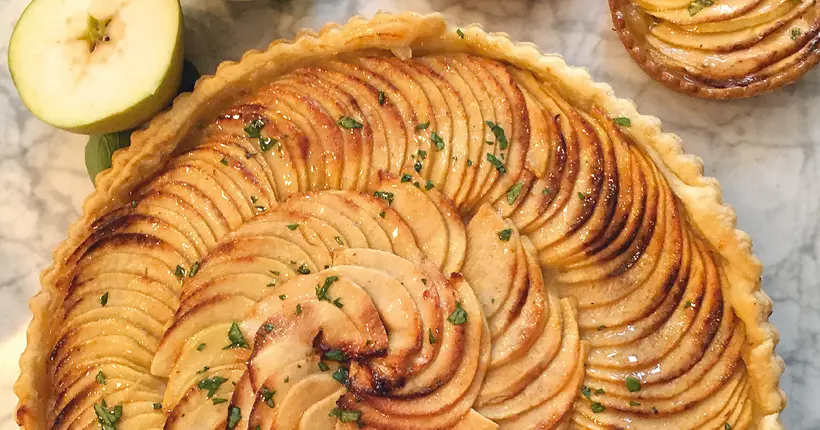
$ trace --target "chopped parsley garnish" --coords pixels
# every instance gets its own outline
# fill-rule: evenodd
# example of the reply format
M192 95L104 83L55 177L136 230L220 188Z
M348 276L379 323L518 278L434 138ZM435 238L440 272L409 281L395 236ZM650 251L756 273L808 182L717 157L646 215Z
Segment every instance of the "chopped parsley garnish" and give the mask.
M624 117L617 117L612 120L617 124L617 125L625 127L629 127L631 126L631 122L630 118Z
M457 29L456 32L458 36L462 39L463 39L466 37L461 29Z
M342 302L341 304L340 298L335 298L332 303L338 308L342 308L343 306Z
M318 363L318 367L322 372L329 370L329 366L325 363L323 361L319 361Z
M329 289L332 284L339 280L339 276L330 276L325 279L324 283L320 286L317 284L315 289L317 297L320 301L326 301L330 302L331 300L327 295Z
M260 150L261 152L265 152L269 150L273 147L274 144L278 143L278 139L273 139L269 137L265 138L261 137L259 137L258 142L259 140Z
M456 301L456 308L448 317L448 321L455 325L459 325L463 324L467 322L467 312L461 307L461 302Z
M586 195L584 193L580 192L577 193L579 199L582 201L585 201L586 199Z
M594 394L599 395L604 394L604 392L605 392L603 388L599 388L594 391Z
M286 376L284 380L284 383L288 383L289 381L289 376Z
M324 353L324 358L329 360L336 361L343 361L347 358L345 353L341 350L337 349L333 349Z
M658 414L659 412L657 408L653 406L651 409L652 413L654 414Z
M435 186L432 181L430 181L428 180L425 185L425 190L429 190L428 191L434 188Z
M282 295L279 295L280 300L285 300L287 296L284 294L280 294Z
M205 349L206 345L205 343L201 343L197 346L196 350L201 352L202 351Z
M109 292L105 292L99 299L99 303L103 306L106 306L108 302L109 294Z
M714 5L714 0L695 0L690 3L687 9L690 16L694 16L706 7Z
M640 382L636 377L632 376L627 376L625 382L626 388L627 388L629 392L638 392L641 390L641 386Z
M242 418L241 413L241 408L234 406L230 406L227 427L229 429L234 429L241 419Z
M260 132L265 125L264 121L260 120L261 119L257 119L252 121L244 127L244 131L248 134L248 137L253 138L260 138Z
M629 401L629 406L635 407L637 406L641 406L641 403L636 401Z
M414 163L414 169L416 172L420 172L422 169L422 164L420 161L416 160Z
M136 208L138 204L138 203L135 199L133 202L132 200L130 204L131 208Z
M427 285L427 280L426 278L422 278L421 281L424 285Z
M345 423L351 422L356 423L361 427L361 413L360 411L341 409L335 407L330 411L329 416L333 416L337 417L340 422Z
M231 326L228 333L228 338L230 342L227 346L223 347L223 350L233 349L234 348L241 348L248 349L249 346L244 337L241 331L237 322L232 322Z
M96 376L95 379L99 384L104 385L106 384L106 378L103 372L100 370Z
M469 158L466 163L467 167L473 166L471 165L473 164L472 160L469 160Z
M550 194L551 192L549 188L545 188L542 193L544 196L545 194L545 196Z
M295 310L296 315L300 315L302 313L302 309L301 304L297 304Z
M732 427L729 423L725 423L724 425L724 429L727 430L731 430L732 428Z
M512 229L503 229L505 230L500 230L497 234L500 240L503 241L508 241L511 237L512 233Z
M195 276L198 272L200 268L201 264L199 261L198 261L192 264L188 277L191 278Z
M177 265L174 271L174 275L179 279L181 279L185 276L186 272L186 271L181 265Z
M415 130L423 130L428 128L430 124L429 120L428 122L422 123L417 124L415 128L417 129Z
M348 129L359 129L363 127L363 124L350 117L341 116L337 122L337 124L343 128Z
M445 148L445 144L444 140L435 132L432 132L431 135L431 141L435 144L437 152Z
M378 96L378 101L379 105L384 105L385 101L385 94L383 91L379 91Z
M212 400L212 404L215 405L225 403L228 401L226 400L228 399L215 397L210 400Z
M251 196L250 198L251 202L255 204L258 200L259 199L255 196Z
M195 373L198 374L202 374L206 372L210 369L210 367L206 365L200 370Z
M102 430L116 430L116 425L119 421L122 415L123 408L122 405L117 405L110 409L109 409L105 400L103 399L100 404L94 404L94 410Z
M152 404L154 410L158 410L162 408L162 403L156 402Z
M684 308L694 308L695 306L695 305L691 300L687 300L684 305Z
M335 380L344 385L346 385L349 377L349 370L343 367L340 367L330 375Z
M591 406L592 412L596 413L600 413L606 410L606 407L601 404L598 402L593 402Z
M597 328L598 332L599 331L603 330L607 328L605 325L599 325Z
M793 28L791 31L791 38L792 40L796 40L802 33L802 29L798 28Z
M266 210L265 206L260 205L256 205L255 208L260 212L264 212Z
M196 385L199 390L206 390L207 392L206 397L209 399L213 397L216 392L223 383L228 381L228 379L220 376L214 376L210 378L206 378L202 380Z
M494 133L496 140L499 144L500 149L505 150L508 145L508 141L506 137L504 129L498 125L491 121L487 120L485 123L491 130Z
M312 273L311 272L311 271L307 265L303 263L297 268L297 272L304 275Z
M518 182L510 187L507 192L506 197L507 203L512 206L520 195L523 186L523 182Z
M287 224L287 228L292 231L296 230L299 226L299 224L289 224L288 226Z
M229 164L227 159L223 157L220 161L220 163L226 166L228 166L228 164Z
M394 197L394 193L390 192L382 191L377 191L373 193L375 197L387 200L388 204L392 204Z
M581 394L588 399L591 399L591 389L587 386L582 386L580 389Z
M496 157L492 154L487 152L486 157L487 155L487 160L495 167L499 174L505 174L507 170L503 163Z
M268 333L272 332L274 328L273 324L271 323L265 323L263 326L264 330Z
M260 392L260 396L263 401L269 408L273 408L274 406L273 396L275 395L276 391L269 390L266 386L262 386Z
M429 342L431 345L436 343L437 340L433 333L432 328L428 328L428 338Z

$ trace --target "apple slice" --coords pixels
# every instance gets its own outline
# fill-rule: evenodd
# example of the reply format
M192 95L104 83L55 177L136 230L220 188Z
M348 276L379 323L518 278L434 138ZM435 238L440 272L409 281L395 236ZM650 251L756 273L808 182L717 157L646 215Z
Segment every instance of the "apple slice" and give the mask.
M32 113L47 123L69 131L90 134L101 134L134 128L148 119L168 104L179 88L183 59L183 24L179 0L35 0L26 8L14 29L9 46L9 65L13 81L23 101Z

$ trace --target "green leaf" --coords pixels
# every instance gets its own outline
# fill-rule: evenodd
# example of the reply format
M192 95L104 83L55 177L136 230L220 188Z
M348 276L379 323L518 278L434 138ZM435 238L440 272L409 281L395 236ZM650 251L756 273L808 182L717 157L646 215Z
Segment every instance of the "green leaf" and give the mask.
M130 141L131 131L123 131L115 133L110 133L99 136L91 136L88 141L85 150L85 161L88 174L92 181L96 184L96 176L101 172L111 167L113 153L118 150L130 146Z
M641 386L640 382L636 377L632 376L627 376L625 382L626 388L627 388L629 392L637 392L641 390Z
M456 302L456 309L448 316L448 321L455 325L459 325L463 324L467 322L467 312L462 307L460 302Z
M93 407L99 423L102 430L116 430L116 425L119 421L122 415L123 408L122 405L117 405L110 409L108 407L104 398L99 405L95 403Z
M224 347L223 350L238 348L248 349L249 346L243 335L239 326L236 322L233 321L228 333L228 338L231 343Z

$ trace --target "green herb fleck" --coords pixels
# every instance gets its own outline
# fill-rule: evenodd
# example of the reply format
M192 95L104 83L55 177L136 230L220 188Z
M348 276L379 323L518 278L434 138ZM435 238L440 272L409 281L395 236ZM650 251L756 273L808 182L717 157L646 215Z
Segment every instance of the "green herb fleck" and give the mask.
M299 226L299 224L289 224L288 226L287 224L287 228L292 231L296 230Z
M425 185L425 190L429 190L428 191L434 188L435 186L432 181L430 181L428 180Z
M445 148L445 144L444 140L435 132L432 132L431 135L431 141L435 144L437 152Z
M241 413L241 408L234 406L230 406L227 427L229 429L233 430L242 418Z
M207 365L202 368L202 369L197 371L196 373L197 375L202 374L206 372L211 368Z
M258 139L260 147L260 151L262 152L266 152L272 148L274 144L278 143L278 139L273 139L269 137L266 138L260 137Z
M456 32L458 36L462 39L463 39L466 37L461 29L457 29Z
M802 33L802 29L798 28L793 28L791 31L791 39L793 40L797 40L797 39Z
M323 361L319 361L318 364L318 368L322 371L324 372L329 370L329 366L325 363Z
M641 389L641 384L639 380L635 377L633 376L627 376L625 382L626 388L627 388L629 392L639 392Z
M636 407L641 405L641 403L636 401L629 401L629 406Z
M282 295L279 295L280 300L285 300L287 296L284 294L280 294Z
M196 350L200 352L204 350L206 346L206 344L205 343L201 343L197 346Z
M103 372L100 370L96 376L95 379L99 384L104 385L106 384L106 378Z
M363 124L350 117L341 116L337 122L337 124L343 128L348 129L359 129L363 127Z
M508 145L508 141L506 137L504 129L498 125L491 121L487 120L485 123L491 130L494 133L496 140L499 144L500 149L502 150L506 149Z
M401 183L410 182L412 181L412 176L409 174L406 173L401 176Z
M312 273L311 272L311 271L307 265L303 263L297 268L297 272L304 275Z
M520 195L523 186L523 182L518 182L510 187L507 192L506 197L507 203L512 206Z
M591 406L592 412L596 413L600 413L606 410L606 407L605 407L601 404L598 402L593 402Z
M223 346L223 350L238 348L248 349L249 345L244 338L239 326L237 322L232 322L231 326L228 333L228 338L231 343L224 347Z
M498 236L501 241L508 241L511 237L512 233L512 229L505 229L498 232L497 233Z
M341 350L337 349L333 349L328 351L324 353L324 358L333 361L343 361L347 358L345 353Z
M385 102L385 94L383 91L379 91L378 96L378 103L383 106Z
M185 278L184 277L186 273L185 269L180 265L177 265L174 271L174 275L179 279Z
M228 166L228 164L229 164L227 159L223 157L220 161L220 163L226 166Z
M349 377L349 370L343 367L340 367L330 375L335 380L344 385L346 385Z
M456 302L456 307L454 311L448 316L448 321L455 325L459 325L463 324L467 322L467 312L462 306L460 301Z
M331 285L339 280L339 276L330 276L325 279L324 283L320 286L317 284L315 289L317 297L320 301L326 301L330 302L331 300L327 295L329 289Z
M295 310L296 315L300 315L302 313L302 309L301 304L297 304Z
M201 264L199 261L198 261L192 264L188 277L191 278L195 276L198 272L200 268Z
M588 399L592 398L591 397L591 391L589 387L587 386L582 386L580 389L581 394Z
M706 7L714 5L714 0L695 0L690 3L687 9L690 16L694 16Z
M99 299L99 302L102 306L106 306L108 302L109 296L109 292L105 292Z
M467 167L473 166L471 165L473 164L472 160L469 160L469 158L466 163Z
M156 402L152 404L154 410L158 410L162 408L162 403L160 403Z
M210 378L206 378L202 380L196 385L199 390L207 390L206 397L209 399L213 397L216 392L223 383L228 381L228 379L220 376L214 376Z
M252 121L245 126L244 130L248 135L248 137L253 138L260 138L260 132L265 125L265 122L259 119L257 119Z
M344 246L344 243L341 237L339 236L335 236L334 239L338 245L343 246Z
M388 204L392 204L394 197L394 193L390 192L382 191L377 191L373 193L375 197L387 200Z
M273 408L274 406L273 396L275 395L276 391L269 390L266 386L262 386L260 392L260 396L263 401L269 408Z
M228 399L215 397L211 399L213 405L217 405L219 404L226 403Z
M629 127L631 126L631 122L630 118L624 117L617 117L612 120L617 124L617 125L625 127Z
M105 400L103 399L100 404L94 404L94 410L102 430L116 430L116 425L119 421L122 415L123 408L122 405L117 405L110 409L108 407Z
M360 411L341 409L335 407L330 411L329 416L335 416L340 422L345 423L351 422L356 423L361 427L361 413Z
M486 157L487 155L487 160L495 167L499 174L505 174L507 170L506 169L503 163L496 157L492 154L487 152Z
M436 343L437 340L433 333L432 328L428 328L428 338L429 342L431 345Z
M428 128L430 124L429 120L428 122L422 123L417 124L415 128L417 129L415 130L424 130Z

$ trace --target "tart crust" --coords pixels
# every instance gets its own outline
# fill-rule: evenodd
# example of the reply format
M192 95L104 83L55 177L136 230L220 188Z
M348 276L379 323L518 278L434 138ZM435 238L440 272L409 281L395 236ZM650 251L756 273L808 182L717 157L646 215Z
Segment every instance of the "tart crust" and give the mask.
M629 54L633 59L649 76L669 88L678 92L699 98L720 100L746 98L768 92L793 83L814 67L820 60L820 34L817 30L820 4L815 3L808 7L814 9L815 20L810 31L800 33L796 41L803 44L800 49L791 53L781 60L785 62L786 66L777 68L778 62L761 69L762 75L758 76L754 74L727 79L705 76L696 76L679 64L675 64L665 59L648 45L649 24L654 18L642 10L630 0L609 0L611 15L615 31ZM677 47L684 52L693 49L684 47ZM737 44L736 48L745 48L745 44ZM768 34L760 33L761 40Z
M742 355L747 367L760 418L756 429L780 429L778 414L785 405L785 395L777 385L785 364L774 352L778 339L777 331L768 320L772 304L770 298L760 289L761 263L752 253L750 236L736 228L736 218L733 209L722 203L720 186L715 179L703 176L702 159L683 152L679 136L662 132L658 118L638 114L633 102L615 97L610 86L594 82L585 69L568 66L561 56L541 53L533 44L513 42L506 33L486 33L478 24L462 27L463 39L450 29L440 14L420 15L411 13L395 14L380 13L370 20L355 16L347 24L328 24L318 32L303 29L292 41L276 40L264 51L249 51L237 62L222 62L215 74L198 80L194 92L180 95L169 110L158 115L141 130L133 133L131 146L114 154L113 167L97 175L97 190L85 200L82 217L72 224L67 238L53 253L53 264L41 274L42 289L29 303L34 316L27 332L27 347L20 360L21 374L14 387L19 403L16 412L17 421L25 429L45 429L50 403L50 384L45 367L55 338L51 327L62 317L63 289L59 284L66 271L68 257L92 233L95 219L130 201L131 192L161 169L177 150L185 147L185 137L197 128L202 119L214 114L232 98L252 88L255 82L273 77L315 60L365 51L386 50L401 58L407 58L417 53L466 52L500 60L532 72L555 86L564 98L582 107L595 107L610 117L629 117L632 125L623 130L641 150L650 156L682 204L691 223L719 256L729 282L725 296L745 326L747 338ZM720 90L686 87L691 93L704 97L723 98L746 96L787 83L784 78L759 84L764 86ZM628 31L622 26L619 32L625 41L631 40ZM680 88L671 76L661 81ZM619 1L611 0L615 17ZM795 70L789 73L793 78L803 72ZM641 50L631 50L638 57Z

